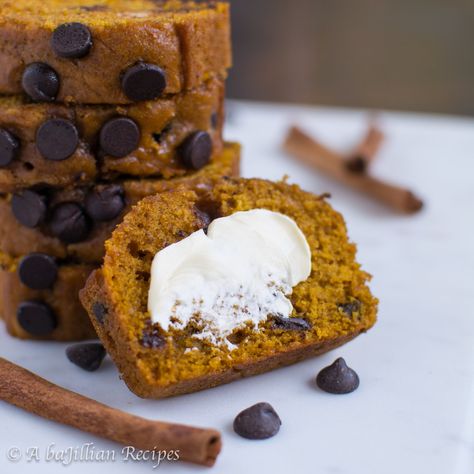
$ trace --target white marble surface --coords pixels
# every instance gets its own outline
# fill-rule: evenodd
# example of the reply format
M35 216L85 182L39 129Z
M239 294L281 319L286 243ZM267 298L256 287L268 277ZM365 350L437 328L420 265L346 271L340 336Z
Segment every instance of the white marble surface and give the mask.
M122 384L110 360L99 371L90 375L71 365L64 356L65 344L24 342L12 339L0 329L0 354L56 383L132 413L148 417L216 427L223 432L224 450L212 471L182 463L162 465L157 469L167 473L201 472L231 473L288 473L352 474L383 473L473 474L474 463L474 120L389 113L381 115L388 139L373 172L416 189L428 202L425 211L411 218L396 215L289 160L278 148L286 127L294 120L339 150L349 149L366 125L364 112L237 103L231 106L227 136L244 142L243 175L281 178L285 173L308 190L333 193L332 204L345 215L352 239L358 243L360 262L375 276L371 288L380 299L379 323L373 330L338 350L298 365L200 393L162 401L145 401L137 398ZM89 472L142 473L154 471L150 462L124 462L116 445L41 419L0 402L0 472L4 474L29 472ZM54 442L56 450L77 447L92 441L96 449L116 449L118 458L114 463L74 462L65 470L58 462L9 462L6 457L8 448L18 447L23 455L27 447L38 446L42 459L47 446ZM236 412L258 401L271 401L284 422L279 435L264 442L249 442L234 435L230 427ZM343 355L362 377L358 391L346 396L332 396L317 390L312 382L318 370Z

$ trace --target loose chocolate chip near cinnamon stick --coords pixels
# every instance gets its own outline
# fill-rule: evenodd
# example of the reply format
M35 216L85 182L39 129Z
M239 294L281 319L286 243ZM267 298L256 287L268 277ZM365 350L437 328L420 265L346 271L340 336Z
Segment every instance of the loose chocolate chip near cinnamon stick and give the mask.
M297 127L293 126L289 131L283 145L284 150L298 160L322 172L343 184L369 196L399 212L408 213L415 213L422 209L423 203L414 193L407 189L388 183L364 173L360 174L348 171L344 157L327 148Z
M47 419L59 422L122 444L144 450L179 451L180 460L207 466L213 466L221 448L221 437L219 431L157 421L147 420L110 407L58 386L45 380L21 367L0 357L0 399Z
M384 135L373 120L370 124L368 129L362 140L352 152L346 162L346 166L349 171L356 173L365 173L370 164L376 156L384 140Z

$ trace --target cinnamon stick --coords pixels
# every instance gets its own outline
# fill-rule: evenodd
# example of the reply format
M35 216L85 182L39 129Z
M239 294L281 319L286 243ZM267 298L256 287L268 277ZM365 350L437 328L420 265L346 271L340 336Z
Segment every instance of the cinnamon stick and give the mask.
M221 437L219 432L213 429L204 429L183 425L149 420L123 412L63 388L48 381L7 360L0 358L0 399L47 419L56 421L122 444L126 446L132 446L138 449L158 451L179 451L179 459L206 466L213 466L221 447Z
M362 140L350 155L346 163L346 166L349 171L357 173L365 173L369 165L375 158L384 140L384 134L376 124L374 120L370 124L368 129Z
M319 170L343 184L365 194L398 211L406 213L414 213L420 210L423 205L422 201L409 190L383 181L365 174L356 174L347 170L346 161L342 156L327 148L297 127L293 126L290 129L283 145L284 150L300 161Z

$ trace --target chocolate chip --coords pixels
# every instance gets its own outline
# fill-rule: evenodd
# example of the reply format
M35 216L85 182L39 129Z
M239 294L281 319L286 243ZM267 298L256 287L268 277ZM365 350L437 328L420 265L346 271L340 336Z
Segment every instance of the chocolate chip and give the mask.
M163 347L166 343L165 339L160 332L160 329L155 325L147 324L143 330L142 337L140 341L142 345L147 348L151 348L154 349Z
M345 360L342 358L338 358L333 364L321 370L317 376L316 381L318 387L327 392L334 394L346 394L352 392L358 388L359 384L359 378L356 372L347 366Z
M239 435L248 439L267 439L277 434L282 423L278 415L271 405L262 401L240 412L235 419L233 425L234 431Z
M4 167L9 165L17 156L20 148L20 143L18 139L12 134L6 130L0 127L0 167Z
M273 324L273 329L290 330L294 330L298 331L307 330L311 329L311 325L306 319L300 318L286 318L279 316L272 316Z
M30 228L34 228L40 225L45 219L47 208L46 198L42 195L34 191L29 190L25 190L12 196L11 205L12 212L17 220L23 225Z
M59 90L59 77L55 70L45 63L36 62L28 65L23 72L22 81L22 86L24 90L34 101L45 102L50 102L54 101Z
M57 237L65 243L75 243L80 242L86 239L90 230L90 223L82 207L77 202L65 202L60 204L59 204L53 209L49 224L49 227L53 235Z
M58 270L56 262L54 258L48 255L41 253L31 253L20 260L18 268L18 274L21 282L25 285L32 289L39 290L51 288L56 280Z
M38 129L36 135L36 145L41 155L45 158L50 160L59 161L67 159L74 153L78 146L79 142L78 132L74 124L68 120L56 118L58 119L50 119L44 122Z
M86 25L76 22L72 22L70 23L65 23L57 27L54 31L51 38L51 46L56 55L63 58L82 58L88 54L92 46L92 36L90 31Z
M29 333L35 336L45 336L50 334L56 328L57 324L55 315L52 309L45 303L37 301L25 301L19 304L17 312L17 319L20 326Z
M180 146L178 153L184 165L188 168L195 169L199 169L206 165L209 161L212 153L212 141L210 135L204 131L197 131L188 136Z
M66 348L66 355L70 362L87 371L92 372L99 368L106 354L104 347L99 343L79 343Z
M164 71L156 65L140 62L128 68L123 75L121 83L123 92L129 99L134 101L153 100L159 97L166 87L166 76Z
M89 191L85 199L85 207L88 214L93 220L99 222L112 220L122 212L125 206L124 195L124 191L122 186L117 184L103 187L97 187Z
M359 312L361 307L361 303L357 300L353 300L353 301L347 303L343 303L338 305L338 309L342 311L346 316L351 317L353 316L353 313Z
M101 129L99 139L101 148L105 153L114 157L119 158L126 156L132 152L138 147L140 138L140 130L137 124L131 119L124 117L120 117L109 120Z
M103 324L108 313L108 311L105 305L99 302L95 302L92 306L92 311L97 320L100 324Z
M207 232L207 229L213 220L209 214L196 206L194 206L193 211L199 222L199 227L203 229Z

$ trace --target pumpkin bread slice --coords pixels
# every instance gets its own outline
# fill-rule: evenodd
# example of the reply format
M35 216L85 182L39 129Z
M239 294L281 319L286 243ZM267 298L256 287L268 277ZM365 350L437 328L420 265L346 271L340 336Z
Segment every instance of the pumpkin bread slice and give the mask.
M326 352L349 341L372 326L376 321L377 299L372 296L367 284L370 277L355 260L356 246L348 241L345 223L341 215L332 209L323 196L316 196L284 182L273 183L265 180L230 178L221 181L211 189L181 188L146 198L136 205L106 243L106 255L102 267L91 274L80 296L95 328L130 389L140 397L159 398L200 390L266 371ZM180 330L172 327L167 331L151 321L147 305L152 260L158 251L209 225L211 219L253 209L265 209L281 213L294 220L307 239L311 252L311 275L294 287L290 299L294 309L291 317L306 320L304 325L278 321L270 315L257 329L249 327L241 328L229 337L234 349L225 344L217 346L205 339L196 337L196 326L190 325Z
M231 51L229 5L224 2L204 2L169 0L2 0L0 12L0 94L14 94L25 93L35 101L53 101L83 104L122 104L145 100L151 100L198 87L213 77L224 79L231 64Z

